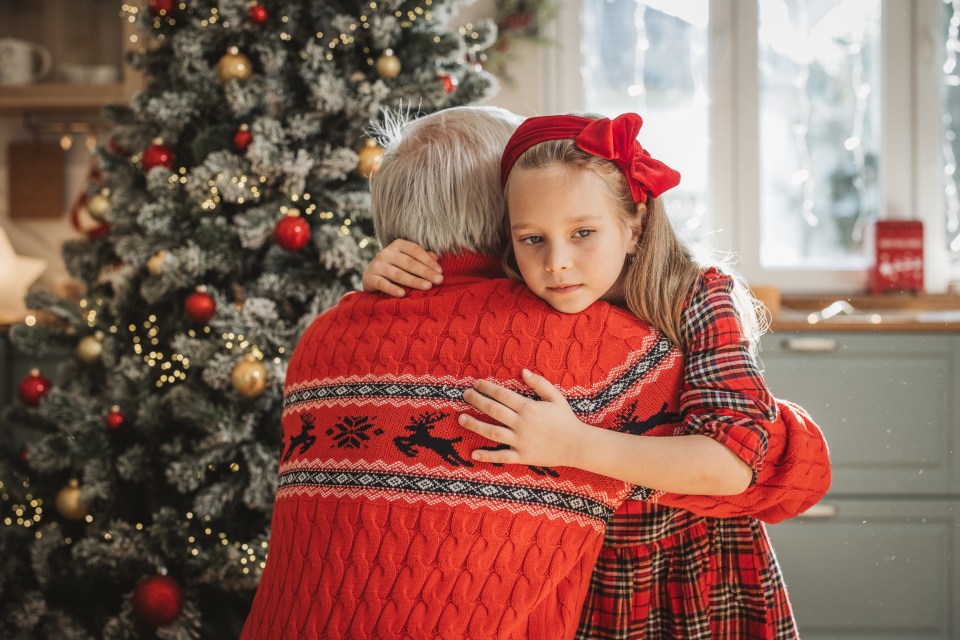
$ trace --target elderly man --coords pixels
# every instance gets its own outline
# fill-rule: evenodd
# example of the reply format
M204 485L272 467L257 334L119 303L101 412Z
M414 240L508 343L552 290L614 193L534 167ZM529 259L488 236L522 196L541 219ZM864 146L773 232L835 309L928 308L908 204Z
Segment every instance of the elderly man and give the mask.
M607 520L634 489L631 485L576 469L494 465L470 460L472 450L494 444L458 426L457 414L474 410L461 399L476 378L485 378L516 387L522 369L567 371L565 392L577 396L585 422L612 428L625 411L654 415L666 405L677 408L681 356L670 342L623 311L601 303L576 316L552 311L521 284L502 278L495 254L502 242L503 203L497 170L501 151L518 122L515 115L492 107L461 107L432 114L402 128L372 182L372 209L381 241L404 237L438 253L445 273L444 286L396 299L373 293L352 293L313 322L294 351L287 372L283 418L284 442L268 560L242 638L545 638L572 638Z

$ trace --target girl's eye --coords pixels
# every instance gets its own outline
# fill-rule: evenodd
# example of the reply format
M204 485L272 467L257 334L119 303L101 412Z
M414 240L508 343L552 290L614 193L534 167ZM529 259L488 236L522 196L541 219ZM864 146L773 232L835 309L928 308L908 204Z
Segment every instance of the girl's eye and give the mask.
M534 235L526 236L520 239L520 242L526 244L534 245L542 243L544 240L542 236Z
M576 231L574 235L579 238L584 238L588 237L594 233L594 230L590 229L582 229Z

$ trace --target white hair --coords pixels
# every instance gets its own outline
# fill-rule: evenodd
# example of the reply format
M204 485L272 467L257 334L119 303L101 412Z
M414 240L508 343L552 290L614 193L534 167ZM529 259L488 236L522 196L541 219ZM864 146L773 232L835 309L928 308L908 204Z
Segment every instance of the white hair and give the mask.
M504 147L522 118L504 109L487 106L464 106L445 109L412 121L408 112L384 113L384 123L374 126L374 133L386 150L382 163L371 179L371 209L378 239L384 246L398 238L407 239L440 254L467 250L486 255L499 255L505 241L504 232L505 201L499 179L499 164Z

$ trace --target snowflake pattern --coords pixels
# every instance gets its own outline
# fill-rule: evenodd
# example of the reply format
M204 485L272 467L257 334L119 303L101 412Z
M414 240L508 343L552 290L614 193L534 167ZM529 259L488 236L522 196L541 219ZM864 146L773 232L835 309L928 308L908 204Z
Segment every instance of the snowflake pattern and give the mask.
M370 421L370 416L346 416L340 418L336 426L325 431L334 441L331 447L357 449L368 446L371 436L383 434L383 430Z

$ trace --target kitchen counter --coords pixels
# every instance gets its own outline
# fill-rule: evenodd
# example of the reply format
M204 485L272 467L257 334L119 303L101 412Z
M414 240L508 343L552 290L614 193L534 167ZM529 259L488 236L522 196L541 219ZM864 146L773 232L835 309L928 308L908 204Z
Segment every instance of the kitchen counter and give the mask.
M890 295L882 296L860 295L788 295L783 298L779 312L772 317L770 331L775 332L807 331L960 332L960 296L953 294L942 295Z

